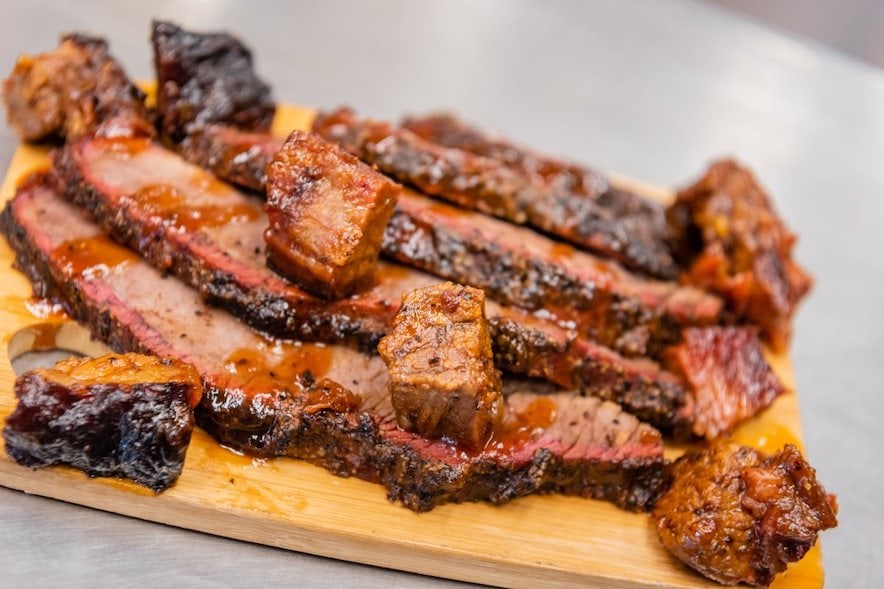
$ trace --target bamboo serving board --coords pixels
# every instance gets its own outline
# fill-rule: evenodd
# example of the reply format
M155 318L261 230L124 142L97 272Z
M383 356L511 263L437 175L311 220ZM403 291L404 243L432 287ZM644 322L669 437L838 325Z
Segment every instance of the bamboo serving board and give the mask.
M624 512L605 502L563 496L530 496L499 507L488 504L446 505L421 515L387 501L383 487L354 479L337 478L323 469L290 459L256 460L227 451L198 429L190 445L183 474L175 486L158 496L132 483L110 479L92 479L68 467L53 467L35 471L19 466L0 451L0 485L10 488L141 519L267 545L339 559L453 579L512 587L560 586L689 588L718 587L680 564L661 547L647 515ZM107 350L90 339L87 330L34 304L29 280L12 268L13 254L4 240L0 239L0 400L0 420L4 421L14 407L12 359L32 349L63 348L94 356ZM788 441L803 446L796 394L782 395L769 410L739 429L733 437L742 443L772 452ZM821 587L824 578L818 546L773 583L777 589ZM33 169L47 166L46 149L22 145L16 152L0 193L3 204L13 196L17 180ZM282 107L274 126L281 133L308 126L314 113L304 108ZM794 383L789 358L781 355L770 360L791 391ZM638 186L643 191L667 197L666 192Z

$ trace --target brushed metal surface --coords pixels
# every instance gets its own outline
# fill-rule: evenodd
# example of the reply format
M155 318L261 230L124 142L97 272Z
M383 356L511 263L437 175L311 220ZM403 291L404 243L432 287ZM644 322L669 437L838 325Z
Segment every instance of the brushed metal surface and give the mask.
M46 0L6 1L0 5L0 69L5 76L18 53L50 49L61 31L80 30L104 35L134 78L151 76L148 23L152 16L174 19L193 28L232 28L254 48L259 70L273 83L277 99L323 107L347 102L366 114L387 117L444 107L540 148L653 184L678 185L694 179L713 156L734 154L754 168L801 239L797 256L817 277L816 289L798 317L793 354L810 459L831 491L839 493L841 527L823 536L827 575L831 587L870 587L884 575L884 521L878 499L884 486L878 421L884 412L884 368L879 358L884 342L884 172L884 73L819 47L810 47L705 4L683 1L639 3L558 1L550 2L261 2L206 0L187 3L115 1L53 3ZM0 567L12 585L152 585L439 586L445 582L222 540L0 490ZM8 162L17 141L5 126L0 129L0 166Z

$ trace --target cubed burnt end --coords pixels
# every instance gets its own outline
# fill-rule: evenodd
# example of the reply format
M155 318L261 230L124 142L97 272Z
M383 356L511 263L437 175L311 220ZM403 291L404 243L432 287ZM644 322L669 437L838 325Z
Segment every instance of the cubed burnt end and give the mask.
M398 423L402 428L430 438L446 437L469 448L480 448L489 437L495 424L499 421L503 405L500 378L493 361L490 335L484 308L484 291L451 283L418 289L404 296L402 307L393 322L392 332L381 341L378 350L390 370L391 379L390 392Z
M815 544L819 531L837 526L834 497L828 495L816 478L815 472L795 446L788 445L781 451L769 457L756 450L730 443L722 443L702 449L690 451L677 461L672 468L674 480L669 491L659 499L652 513L652 517L664 546L678 558L707 577L726 584L748 583L754 585L770 585L776 574L785 570L788 563L800 560Z
M223 123L254 131L269 131L275 112L275 106L270 89L254 72L251 51L234 36L227 33L200 33L187 31L170 22L154 21L152 35L157 82L157 102L164 134L176 141L182 140L191 127L199 127L213 123Z
M798 304L811 288L812 279L792 257L792 251L796 238L775 210L769 197L750 171L734 161L726 160L714 163L700 180L679 193L676 201L666 213L674 236L674 250L687 269L684 280L722 295L728 302L733 313L741 319L759 326L762 333L776 350L785 351L791 336L791 318Z
M15 391L18 402L3 431L7 452L17 463L34 468L62 464L73 466L94 477L120 477L130 479L159 492L173 485L181 474L194 423L193 411L203 394L199 376L194 368L177 360L132 354L120 355L112 354L94 359L71 359L60 362L53 369L36 369L23 374L16 380Z
M96 133L117 136L153 136L155 132L147 109L144 104L144 95L128 78L121 66L109 55L107 43L101 39L78 34L64 36L56 50L34 56L23 56L19 58L13 71L3 84L3 97L10 123L23 140L64 139L71 140L84 135Z
M268 264L281 274L316 294L329 298L341 298L369 284L374 276L384 232L400 191L399 186L335 145L307 132L294 131L268 167L267 200L266 209L270 225L265 234Z

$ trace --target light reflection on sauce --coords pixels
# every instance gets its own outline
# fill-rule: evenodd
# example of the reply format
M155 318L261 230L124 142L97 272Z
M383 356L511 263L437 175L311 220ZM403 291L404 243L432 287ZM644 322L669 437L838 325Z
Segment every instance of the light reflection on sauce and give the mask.
M239 202L224 204L205 204L196 206L189 202L186 194L174 186L163 184L153 184L140 189L131 198L150 213L175 227L179 227L191 232L204 228L219 227L230 223L252 221L259 218L261 212L258 206L245 202ZM200 181L194 186L195 190L212 193L228 189L223 184L207 181Z
M513 412L505 416L503 421L495 430L485 446L484 452L492 451L505 454L519 446L534 439L540 432L554 423L557 416L557 408L555 402L547 397L539 396L519 411Z
M102 275L106 274L116 267L132 262L137 261L138 257L135 253L117 244L105 236L94 236L92 237L68 240L61 243L52 252L52 258L58 261L66 276L71 277Z
M285 389L289 390L312 385L315 378L323 376L329 370L332 360L332 350L320 344L277 342L268 341L255 347L241 348L234 351L225 359L225 368L227 372L237 377L238 382L252 390L263 392L270 392Z
M68 319L69 317L61 304L50 299L37 297L33 297L25 303L26 308L34 317L39 319L60 320Z

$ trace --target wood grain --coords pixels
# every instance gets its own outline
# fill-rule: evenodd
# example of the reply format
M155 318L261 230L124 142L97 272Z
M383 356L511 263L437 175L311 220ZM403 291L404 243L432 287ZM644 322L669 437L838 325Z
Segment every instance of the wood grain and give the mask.
M606 502L558 496L527 497L499 507L483 504L447 505L420 515L387 501L382 487L354 479L340 479L321 469L285 457L263 462L226 451L199 429L191 443L182 477L175 487L159 496L126 481L90 478L69 468L56 467L33 471L16 465L2 452L0 458L0 485L22 491L155 522L328 557L466 581L516 587L559 586L696 588L717 586L679 564L661 548L646 515L622 512ZM0 334L0 418L4 420L14 406L12 358L24 353L46 337L45 324L57 324L64 320L41 318L30 310L31 284L11 267L13 255L6 242L0 239ZM734 433L736 441L770 451L790 442L803 444L796 394L786 394L764 413ZM821 587L824 579L818 547L774 582L776 589ZM14 194L15 183L25 172L47 166L45 149L22 145L16 153L2 187L0 201L5 202ZM69 321L54 334L56 346L89 354L100 354L104 346L90 341L86 330ZM275 128L281 132L308 126L313 114L308 108L284 107L278 115ZM789 358L770 357L777 371L792 390L794 384Z

